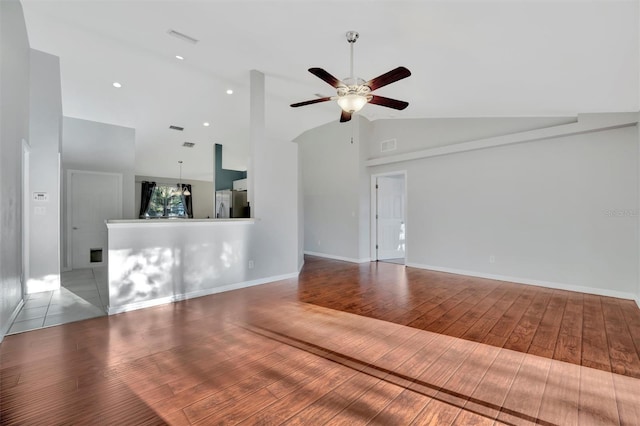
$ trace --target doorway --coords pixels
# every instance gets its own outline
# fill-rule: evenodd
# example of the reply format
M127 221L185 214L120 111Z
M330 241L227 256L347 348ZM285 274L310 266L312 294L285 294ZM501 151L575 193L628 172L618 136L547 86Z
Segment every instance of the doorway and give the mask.
M406 172L393 172L395 173L372 175L372 215L373 219L372 230L372 260L401 264L405 264L406 254L406 219L405 215L406 203Z
M105 223L106 219L122 219L122 174L67 170L67 264L72 269L88 268L106 265L108 247L107 230Z

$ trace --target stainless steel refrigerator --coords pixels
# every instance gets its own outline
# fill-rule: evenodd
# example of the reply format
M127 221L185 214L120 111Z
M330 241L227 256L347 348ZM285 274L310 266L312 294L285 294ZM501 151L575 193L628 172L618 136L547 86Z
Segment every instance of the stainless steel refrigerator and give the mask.
M216 214L216 218L246 218L250 217L249 204L247 200L247 191L220 190L216 192L215 202Z

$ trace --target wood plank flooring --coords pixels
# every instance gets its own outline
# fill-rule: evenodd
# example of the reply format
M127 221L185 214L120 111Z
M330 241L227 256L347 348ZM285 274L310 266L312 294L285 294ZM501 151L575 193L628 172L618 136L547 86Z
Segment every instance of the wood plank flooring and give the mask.
M440 425L457 424L628 425L640 424L640 378L637 346L640 342L640 309L628 301L417 270L390 264L355 265L309 257L298 280L288 280L108 317L99 318L8 336L0 346L0 424L204 424L311 424Z
M358 265L308 257L300 278L299 295L300 301L464 339L629 376L640 379L640 311L634 301L512 283L409 268L394 268L384 262Z

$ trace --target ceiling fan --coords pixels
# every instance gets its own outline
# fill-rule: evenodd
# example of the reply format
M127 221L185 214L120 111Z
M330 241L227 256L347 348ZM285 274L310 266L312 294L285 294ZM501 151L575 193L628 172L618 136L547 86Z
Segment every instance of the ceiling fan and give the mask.
M345 34L350 46L350 77L340 80L321 68L310 68L308 71L337 89L337 95L310 100L292 104L291 107L298 107L332 100L336 100L342 110L340 122L346 122L351 120L352 114L362 109L365 104L369 103L399 110L403 110L408 106L408 102L398 100L375 95L370 93L377 89L410 76L411 72L406 67L399 67L368 81L355 77L353 70L353 47L359 36L359 32L350 31Z

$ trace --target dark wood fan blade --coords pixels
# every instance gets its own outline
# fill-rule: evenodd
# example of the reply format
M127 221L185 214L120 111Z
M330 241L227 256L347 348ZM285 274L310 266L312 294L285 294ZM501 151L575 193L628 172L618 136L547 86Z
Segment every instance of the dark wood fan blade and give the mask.
M340 118L340 122L347 122L351 120L352 114L352 113L342 110L341 116Z
M329 73L321 68L310 68L308 71L329 84L335 88L337 88L341 86L345 86L345 84Z
M371 91L373 91L377 89L392 83L410 76L411 72L407 68L403 67L399 67L368 81L368 82L364 84L370 87Z
M331 100L331 97L322 97L324 98L320 98L301 102L292 104L289 106L294 107L298 107L313 104L327 101Z
M408 102L398 100L379 96L373 95L369 103L378 105L399 110L405 109L409 104Z

